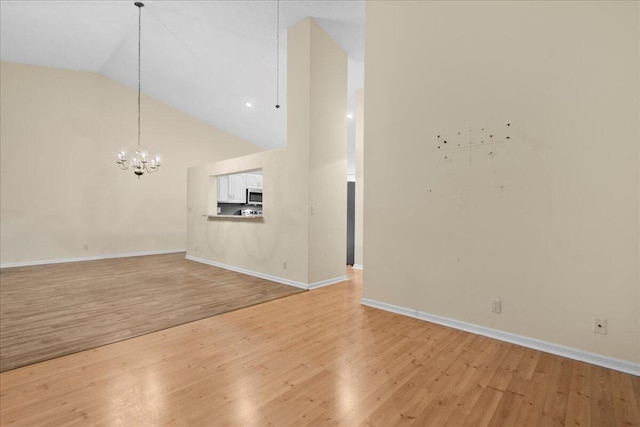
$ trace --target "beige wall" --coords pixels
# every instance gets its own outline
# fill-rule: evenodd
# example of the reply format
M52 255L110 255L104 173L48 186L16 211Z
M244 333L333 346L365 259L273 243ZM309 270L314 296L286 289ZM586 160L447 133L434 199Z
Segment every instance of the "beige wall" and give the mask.
M370 299L636 363L640 362L639 293L639 120L638 2L398 2L376 1L366 3L366 122L365 252L367 257L364 296ZM608 318L608 336L592 333L592 318ZM489 298L502 298L502 314L489 313ZM449 139L446 147L436 135ZM488 132L496 143L489 145ZM402 204L404 210L390 208Z
M344 179L347 173L347 55L310 17L295 26L309 27L310 35L310 72L306 77L309 82L309 94L299 93L288 96L301 97L308 100L309 126L307 130L309 151L309 205L313 210L309 218L309 284L324 280L345 275L346 255L347 186ZM288 116L289 129L295 125L294 118ZM296 52L289 50L288 58L299 56ZM294 143L288 136L288 145Z
M355 135L356 180L355 197L355 225L354 248L354 266L363 267L364 263L363 248L363 239L364 185L364 90L356 90Z
M636 242L637 254L638 278L638 291L637 295L638 299L638 306L640 309L640 236ZM637 9L637 19L638 25L636 29L637 31L637 38L640 39L640 5ZM640 41L637 45L637 69L640 74ZM640 82L637 86L637 94L636 104L639 111L640 111ZM640 120L637 120L638 130L638 139L640 139ZM640 169L637 174L638 187L640 187ZM637 317L638 325L638 331L640 331L640 312ZM640 214L637 216L638 222L638 229L640 235ZM640 147L637 151L638 157L638 165L640 165ZM638 213L640 213L640 196L638 198ZM638 351L640 354L640 347ZM639 342L640 338L638 338Z
M288 126L287 147L196 167L189 169L188 192L188 203L190 211L188 233L188 256L205 261L245 270L302 285L311 285L345 276L346 260L346 138L347 70L346 55L320 28L313 20L307 18L290 28L288 34ZM264 221L219 218L209 219L203 215L214 213L210 207L217 196L212 176L261 168L263 173ZM316 213L311 215L312 205Z
M147 97L142 97L142 144L163 154L164 165L158 173L137 179L132 171L120 171L114 161L117 150L137 145L137 92L97 74L30 66L2 62L1 67L0 107L1 175L1 260L3 265L16 263L186 248L186 171L189 166L255 152L258 148L240 139Z
M188 223L187 256L281 278L304 284L308 283L308 224L304 221L308 216L306 205L299 207L299 201L292 195L306 193L306 189L300 187L300 181L293 176L287 149L276 149L205 165L188 168ZM262 168L264 201L263 207L265 214L263 220L250 219L208 218L216 213L217 188L214 176Z

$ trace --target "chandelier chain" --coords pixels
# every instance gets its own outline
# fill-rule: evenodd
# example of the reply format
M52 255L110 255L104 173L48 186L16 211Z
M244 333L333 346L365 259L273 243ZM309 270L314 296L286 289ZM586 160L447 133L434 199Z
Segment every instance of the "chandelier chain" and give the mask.
M151 154L143 150L141 146L141 30L141 10L144 5L142 2L135 2L134 4L138 9L138 72L137 76L138 80L137 107L137 149L133 151L122 150L117 153L117 158L116 162L121 170L127 170L131 167L136 175L139 179L145 172L150 174L158 171L161 165L161 158L156 154Z
M139 12L138 39L138 97L137 101L138 115L138 148L140 151L141 147L140 143L141 137L141 125L140 121L141 115L141 13L142 7L138 7Z
M277 36L276 63L276 108L280 108L279 101L279 72L280 62L279 58L280 44L280 2L281 1L277 0L277 27L276 32Z

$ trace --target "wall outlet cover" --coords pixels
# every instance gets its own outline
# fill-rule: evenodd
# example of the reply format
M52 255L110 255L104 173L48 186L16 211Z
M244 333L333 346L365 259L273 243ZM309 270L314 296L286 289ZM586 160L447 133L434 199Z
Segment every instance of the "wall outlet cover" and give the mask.
M501 313L501 299L497 298L491 298L490 301L490 311L494 313Z
M594 316L593 321L593 332L597 334L607 334L607 319L605 318L595 318Z

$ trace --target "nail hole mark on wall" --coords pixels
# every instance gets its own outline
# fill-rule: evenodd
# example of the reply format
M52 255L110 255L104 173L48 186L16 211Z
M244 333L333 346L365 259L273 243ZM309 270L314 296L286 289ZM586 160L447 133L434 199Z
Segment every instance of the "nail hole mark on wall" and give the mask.
M452 135L438 134L434 146L438 149L447 152L458 149L471 148L485 144L490 145L499 144L511 139L511 136L503 133L498 134L490 133L490 128L481 127L482 134L476 128L470 127L468 130L468 145L461 140L462 131L455 131L454 135L458 135L452 145L446 145L450 141L446 138ZM510 129L511 123L505 123L504 127ZM497 152L495 147L491 154L492 158Z

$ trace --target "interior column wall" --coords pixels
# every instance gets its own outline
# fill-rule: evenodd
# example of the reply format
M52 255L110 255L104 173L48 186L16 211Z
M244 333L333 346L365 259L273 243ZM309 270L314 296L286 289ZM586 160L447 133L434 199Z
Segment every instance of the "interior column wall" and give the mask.
M346 138L347 76L346 55L311 18L307 18L288 29L287 147L200 166L189 170L189 207L188 256L194 258L301 286L325 284L345 277L346 261ZM213 182L215 175L244 171L262 168L264 220L255 221L237 219L207 218L209 202L218 198Z
M362 268L364 264L363 246L364 198L364 90L356 90L356 111L355 116L356 122L355 139L356 177L355 202L355 245L354 266Z
M347 194L345 180L347 167L347 55L319 26L314 20L307 18L297 26L309 26L310 64L309 77L310 95L307 99L310 116L308 132L309 138L309 229L309 282L314 283L345 275L346 261Z

